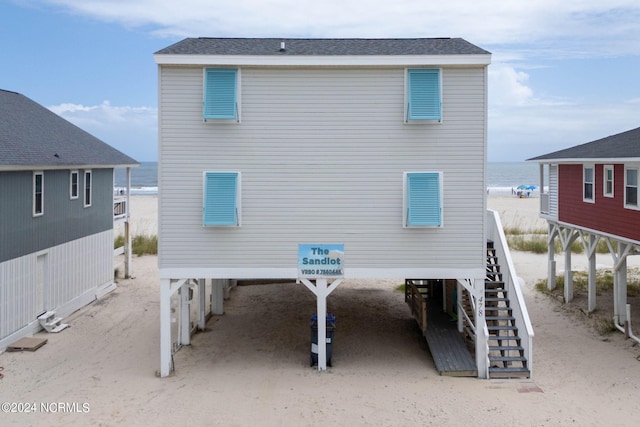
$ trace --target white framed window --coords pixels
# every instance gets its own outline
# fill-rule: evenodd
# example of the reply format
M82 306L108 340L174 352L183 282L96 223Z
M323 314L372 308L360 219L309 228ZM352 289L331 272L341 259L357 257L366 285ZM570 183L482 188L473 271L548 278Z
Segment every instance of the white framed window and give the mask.
M32 201L33 209L32 213L34 217L43 215L44 211L44 176L43 172L39 171L33 173L33 194Z
M634 209L640 209L638 202L638 167L625 167L625 197L624 204L625 208Z
M73 170L75 171L70 171L70 176L69 189L70 199L78 199L79 197L79 174L77 170Z
M203 102L203 118L205 122L210 121L227 121L240 123L240 70L232 68L204 68L204 75Z
M443 185L442 172L403 172L403 228L420 227L443 227Z
M84 173L84 207L90 207L92 204L92 170L85 170Z
M594 194L594 169L593 165L584 165L583 168L583 201L591 203L595 203Z
M203 225L208 227L211 226L241 226L241 176L240 172L221 172L209 171L204 173L203 180Z
M405 73L405 123L442 123L442 92L441 69L407 69Z
M603 196L605 197L614 198L614 165L604 165L603 170Z

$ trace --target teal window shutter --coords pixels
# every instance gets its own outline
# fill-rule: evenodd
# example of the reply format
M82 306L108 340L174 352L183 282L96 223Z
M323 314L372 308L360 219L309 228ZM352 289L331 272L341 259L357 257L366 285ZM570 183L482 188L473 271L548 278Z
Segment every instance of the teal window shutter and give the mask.
M205 73L204 102L204 119L237 119L237 95L236 91L237 85L237 77L238 71L235 69L206 69Z
M236 172L205 172L205 178L203 220L204 226L235 226L239 225L238 205L238 186L239 174Z
M409 69L408 74L408 120L441 120L441 102L440 79L440 69Z
M435 172L431 173L407 173L406 191L407 193L407 211L406 226L429 226L438 227L442 225L441 186L439 173Z

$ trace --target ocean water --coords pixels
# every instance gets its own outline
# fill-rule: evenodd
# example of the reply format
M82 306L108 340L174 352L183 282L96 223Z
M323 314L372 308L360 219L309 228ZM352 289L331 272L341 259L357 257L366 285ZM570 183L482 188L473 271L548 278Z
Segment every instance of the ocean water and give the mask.
M539 186L539 168L537 163L523 162L489 162L487 166L487 189L489 194L509 195L513 189L520 185L530 185ZM131 175L132 194L141 195L157 195L158 189L158 168L157 162L141 162L140 166L136 168L132 168ZM126 186L126 174L125 170L120 168L115 170L115 184L118 189Z

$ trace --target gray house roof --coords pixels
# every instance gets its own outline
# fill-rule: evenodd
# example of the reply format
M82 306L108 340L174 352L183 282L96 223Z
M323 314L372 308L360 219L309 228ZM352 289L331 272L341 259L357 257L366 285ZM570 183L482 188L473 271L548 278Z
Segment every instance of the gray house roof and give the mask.
M614 159L640 159L640 127L634 129L590 142L554 152L529 159L527 161L560 160L572 160L576 161L583 160Z
M114 167L135 166L138 162L64 119L30 99L21 94L0 89L0 170L28 169L32 167L57 168L68 166Z
M425 38L403 39L308 39L286 38L187 38L155 53L157 54L182 55L262 55L296 56L385 55L474 55L490 53L460 38ZM282 42L286 48L281 50Z

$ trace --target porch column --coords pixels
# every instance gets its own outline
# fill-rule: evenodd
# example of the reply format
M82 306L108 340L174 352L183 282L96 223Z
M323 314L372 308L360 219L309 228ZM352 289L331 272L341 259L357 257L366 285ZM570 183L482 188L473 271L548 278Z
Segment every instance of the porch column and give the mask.
M126 199L125 203L126 209L126 215L124 225L124 277L129 279L132 275L132 238L130 230L130 223L131 217L130 213L131 199L130 193L131 187L131 167L126 167Z
M190 316L191 294L192 289L188 281L181 286L179 291L180 301L180 329L179 334L180 338L179 343L181 345L190 345Z
M203 279L198 279L198 292L199 290L198 299L199 308L198 313L198 327L201 331L205 330L206 324L206 279L202 278Z
M161 279L160 284L161 291L160 300L160 377L167 377L173 368L172 364L171 351L171 283L170 279Z
M211 304L211 310L213 314L218 315L222 315L224 312L223 304L224 298L224 289L225 279L212 279Z
M614 296L615 300L614 309L614 314L619 325L624 325L627 320L626 310L627 298L627 259L624 255L617 264L614 274Z
M489 377L488 350L488 331L486 323L485 310L485 283L484 279L474 279L475 308L476 334L475 352L476 360L476 364L478 372L478 378L485 379Z
M548 249L548 275L547 286L548 290L554 290L556 287L556 272L555 249L555 230L554 226L550 224L549 226Z
M571 250L569 244L568 248L565 248L565 261L564 284L564 302L567 303L573 300L573 287L572 276L571 263L572 257Z
M589 263L588 280L588 313L593 312L596 308L596 249L598 238L594 235L589 235L587 247L587 251Z

